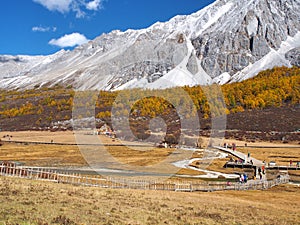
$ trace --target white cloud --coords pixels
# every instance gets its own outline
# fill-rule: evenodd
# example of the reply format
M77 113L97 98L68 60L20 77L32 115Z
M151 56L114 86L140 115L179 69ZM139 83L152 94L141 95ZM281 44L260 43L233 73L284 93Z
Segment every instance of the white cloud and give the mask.
M70 8L70 6L73 0L33 0L33 1L42 5L48 9L48 10L53 11L58 11L62 13L69 12Z
M90 2L89 1L86 5L86 7L88 10L92 10L96 11L100 9L101 7L101 1L99 0L94 0Z
M82 3L83 4L82 2L77 0L76 2L75 0L72 2L71 9L72 11L76 13L76 18L83 18L87 15L86 14L81 8Z
M33 27L32 26L32 31L37 32L46 32L50 31L50 27L46 27L37 26Z
M49 41L49 44L52 45L58 46L62 48L67 47L74 47L74 46L83 44L88 42L89 40L83 35L79 33L71 33L73 34L68 34L63 36L58 39L53 39Z
M32 26L32 31L37 32L48 32L53 31L51 32L56 32L57 28L55 27L51 27L53 28L49 27L35 26L33 28Z
M83 18L87 15L86 10L97 11L101 9L102 7L102 2L105 0L33 0L33 2L40 4L46 8L51 11L57 11L64 14L64 13L73 12L76 14L76 18Z

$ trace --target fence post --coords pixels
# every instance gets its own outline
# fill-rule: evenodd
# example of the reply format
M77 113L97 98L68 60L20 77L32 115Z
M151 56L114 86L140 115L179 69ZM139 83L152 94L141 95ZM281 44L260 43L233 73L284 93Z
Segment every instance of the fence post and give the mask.
M11 176L12 172L12 167L11 166L7 167L9 168L9 171L7 175Z
M15 175L16 169L15 165L13 168L13 172L12 176L14 177Z
M77 176L77 180L78 186L80 184L82 177L82 175L78 174Z

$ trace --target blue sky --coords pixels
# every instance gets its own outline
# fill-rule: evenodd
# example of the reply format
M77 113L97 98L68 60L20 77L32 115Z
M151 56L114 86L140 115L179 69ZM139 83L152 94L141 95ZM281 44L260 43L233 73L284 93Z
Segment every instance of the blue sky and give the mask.
M6 54L15 55L21 54L32 55L43 55L52 54L63 48L68 49L92 39L102 34L116 29L124 31L130 28L135 29L145 28L158 21L166 21L178 14L189 14L197 11L215 0L154 0L150 1L140 0L0 0L0 55Z

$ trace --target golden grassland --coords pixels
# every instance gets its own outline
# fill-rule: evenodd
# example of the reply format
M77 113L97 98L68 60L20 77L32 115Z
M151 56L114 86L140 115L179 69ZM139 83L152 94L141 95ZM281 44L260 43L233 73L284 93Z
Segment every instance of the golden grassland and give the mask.
M18 224L24 225L69 224L281 224L299 224L300 218L300 188L292 185L285 185L262 191L231 191L208 193L199 192L195 193L189 193L158 191L129 190L104 189L92 187L85 187L14 178L0 177L0 225ZM87 166L78 146L67 145L17 144L4 142L0 149L0 160L15 160L24 162L28 165L43 166ZM154 149L150 151L136 151L118 146L109 146L108 151L122 162L136 164L155 163L168 155L172 149ZM252 156L265 161L276 159L276 162L286 164L287 157L292 157L296 161L299 157L299 148L287 148L282 144L275 144L281 148L250 148L240 147L239 150L246 152L251 151ZM11 132L12 140L19 141L29 141L67 143L75 143L73 132ZM212 162L208 169L227 173L238 172L237 169L224 169L223 166L228 159L220 159ZM178 174L198 175L203 173L187 169L181 169ZM261 145L269 147L275 143L249 143L248 146ZM119 143L105 137L101 137L104 144ZM300 175L298 171L291 171L296 175ZM243 142L237 142L238 145L243 145ZM0 136L7 135L3 131ZM196 153L195 157L200 157Z
M50 143L52 139L52 141L58 143L62 143L75 144L76 142L74 134L72 131L61 131L57 132L43 131L21 131L11 132L4 131L0 132L0 137L4 140L8 140L7 138L3 138L3 136L7 135L12 136L11 140L16 141L20 141L39 142L43 142Z
M0 224L6 225L13 224L35 225L58 224L147 224L244 224L299 224L300 218L300 187L287 185L277 187L264 191L232 191L207 193L201 192L189 193L158 191L103 189L92 187L84 187L14 178L0 177Z
M28 166L44 166L48 167L59 166L86 166L88 165L84 158L84 156L81 152L79 147L75 145L64 145L32 144L21 144L2 142L2 146L0 146L0 160L4 160L19 161L24 163ZM139 147L135 150L125 146L107 146L105 147L111 156L121 163L123 163L135 166L141 166L154 165L165 159L175 149L154 148L150 150L139 149ZM12 136L11 140L16 141L42 142L50 143L52 139L56 143L65 143L72 144L76 143L74 137L73 132L68 131L66 132L43 132L30 131L26 132L6 132L0 133L1 136L8 135ZM188 169L180 169L177 174L200 175L205 173ZM104 136L101 136L101 143L106 144L120 144L120 142ZM137 143L128 143L131 144L139 144ZM6 137L4 140L8 140Z
M0 148L0 160L14 160L23 162L27 165L36 166L87 166L79 147L75 145L62 145L30 144L19 144L3 142L3 144ZM295 143L293 144L272 143L268 142L247 143L249 147L244 147L245 142L233 140L224 140L229 143L235 142L239 146L237 150L246 153L250 152L251 156L260 160L267 162L274 161L279 165L289 165L291 159L294 164L300 160L300 146ZM125 146L105 146L106 150L121 163L140 166L151 165L161 161L174 151L174 149L155 148L143 151L143 147L139 150L135 150ZM75 137L72 131L58 132L23 131L19 132L0 132L0 136L4 141L9 139L2 136L8 135L12 136L11 140L16 141L41 142L49 143L52 141L56 143L76 144ZM238 169L222 168L228 159L219 159L211 162L207 169L225 173L242 172ZM110 145L113 144L120 144L121 142L101 135L101 143ZM187 169L182 169L179 174L199 175L203 173ZM191 157L201 157L201 153L196 153ZM138 145L138 143L129 142L125 144L133 144ZM264 147L256 148L253 146L266 146ZM270 148L274 146L277 148Z
M29 145L9 143L4 143L0 148L0 160L6 160L19 161L23 163L28 166L81 166L86 164L77 146L69 146L47 145L38 145L34 144L34 145L29 144Z
M79 148L75 145L64 145L66 146L58 145L32 144L18 144L12 143L2 142L2 146L0 146L0 160L12 160L19 161L31 166L50 166L73 165L75 166L86 165L84 159L80 153ZM75 139L72 132L49 132L27 131L21 132L0 132L0 136L2 140L22 141L27 142L40 142L51 143L51 141L59 143L67 143L71 144L75 143ZM2 137L7 135L12 136L10 139Z

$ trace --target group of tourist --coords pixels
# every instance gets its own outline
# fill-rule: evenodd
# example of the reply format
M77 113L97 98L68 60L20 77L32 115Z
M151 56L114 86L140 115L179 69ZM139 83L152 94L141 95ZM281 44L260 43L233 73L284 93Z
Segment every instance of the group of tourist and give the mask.
M236 144L234 143L233 142L231 146L230 147L228 143L224 143L223 147L226 148L231 148L234 152L236 149Z

